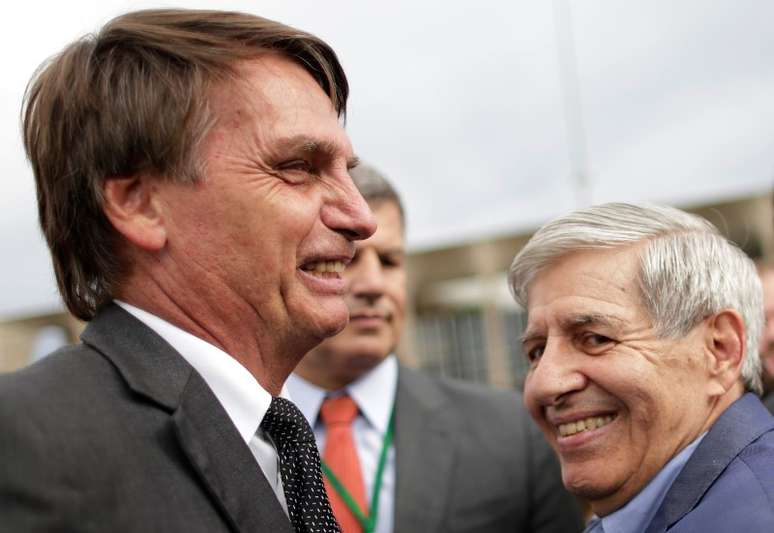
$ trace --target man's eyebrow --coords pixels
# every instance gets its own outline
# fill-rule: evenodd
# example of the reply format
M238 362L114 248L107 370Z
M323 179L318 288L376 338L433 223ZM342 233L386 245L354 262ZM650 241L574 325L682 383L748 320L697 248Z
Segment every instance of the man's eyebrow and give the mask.
M599 326L609 328L621 328L626 322L614 316L596 313L583 313L566 317L560 319L560 327L565 331L577 329L586 326ZM528 329L521 335L520 340L522 344L537 339L544 338L545 334Z
M392 248L388 248L381 250L380 254L385 255L394 255L401 256L405 255L405 248L403 247L396 247Z
M572 315L560 321L563 329L574 329L585 326L599 326L613 328L617 328L624 325L624 321L614 316L596 313L582 313L584 314Z
M305 135L298 135L283 139L278 142L280 148L294 152L300 153L333 157L337 156L343 152L343 147L339 144L327 139L321 139ZM347 168L351 169L357 166L360 162L359 158L355 155L347 157Z
M537 339L545 338L545 335L542 333L535 332L527 328L522 334L520 338L521 345L534 340Z

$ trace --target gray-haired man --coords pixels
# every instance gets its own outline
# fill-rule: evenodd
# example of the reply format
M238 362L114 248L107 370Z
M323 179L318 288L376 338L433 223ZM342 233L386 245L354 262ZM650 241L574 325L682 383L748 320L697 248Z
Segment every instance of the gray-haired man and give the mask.
M560 457L564 482L569 490L589 501L598 518L588 529L595 532L683 532L774 531L774 420L759 401L760 371L757 347L762 322L760 284L752 262L705 220L672 208L609 204L574 212L544 225L514 259L509 278L516 299L528 310L528 324L522 342L531 366L525 384L525 402Z

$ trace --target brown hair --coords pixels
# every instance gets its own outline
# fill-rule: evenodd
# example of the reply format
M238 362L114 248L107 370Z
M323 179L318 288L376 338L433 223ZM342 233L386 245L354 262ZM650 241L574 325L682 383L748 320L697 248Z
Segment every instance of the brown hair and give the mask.
M235 76L237 63L274 50L304 67L329 96L340 117L345 115L349 84L334 51L319 38L271 20L243 13L197 10L140 10L120 16L107 23L98 34L84 36L42 66L28 85L22 115L24 143L36 180L40 224L50 249L59 290L68 309L79 318L89 321L101 306L110 300L125 269L118 246L119 237L102 211L102 185L107 178L141 173L182 182L194 182L201 174L196 150L214 122L207 101L212 86Z

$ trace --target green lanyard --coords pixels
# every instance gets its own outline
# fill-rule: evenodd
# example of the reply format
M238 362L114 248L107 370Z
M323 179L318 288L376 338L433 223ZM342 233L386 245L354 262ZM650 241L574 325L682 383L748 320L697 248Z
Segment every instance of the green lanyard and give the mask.
M378 464L374 480L369 513L366 517L352 496L324 461L321 462L322 471L325 475L336 492L340 495L347 506L360 523L363 529L363 533L371 533L375 530L378 514L379 502L379 498L387 455L393 439L394 421L394 407L390 415L387 431L384 436Z

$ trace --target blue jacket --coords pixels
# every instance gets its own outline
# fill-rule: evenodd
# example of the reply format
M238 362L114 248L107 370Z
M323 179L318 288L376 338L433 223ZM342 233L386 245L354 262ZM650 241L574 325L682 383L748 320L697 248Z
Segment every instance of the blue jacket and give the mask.
M646 533L689 533L774 532L774 418L755 395L748 393L731 405L717 420L693 454L671 487Z

